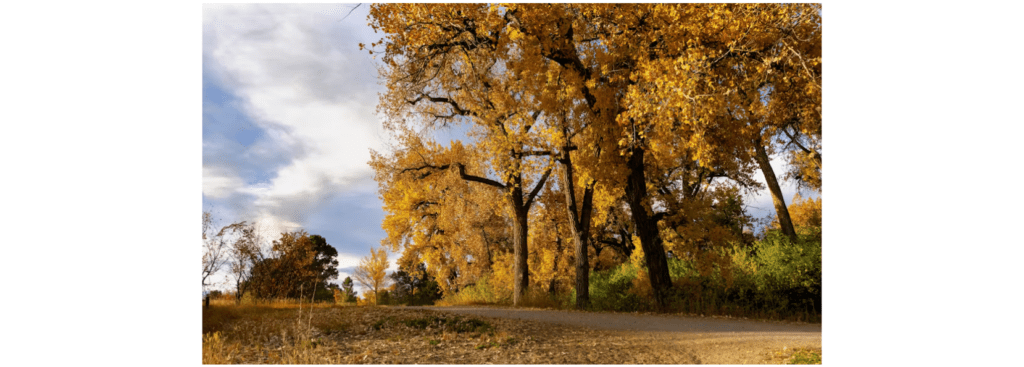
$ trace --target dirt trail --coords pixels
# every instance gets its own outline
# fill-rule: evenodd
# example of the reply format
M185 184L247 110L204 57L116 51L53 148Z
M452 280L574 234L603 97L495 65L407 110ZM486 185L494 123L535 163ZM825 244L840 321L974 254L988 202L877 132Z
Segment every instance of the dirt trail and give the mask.
M638 344L651 343L662 346L661 352L685 355L691 362L720 364L749 363L773 363L772 354L796 349L821 350L821 324L790 323L664 315L651 315L608 313L470 306L451 306L447 307L407 307L411 309L420 309L496 318L517 319L599 330L615 331L624 338Z

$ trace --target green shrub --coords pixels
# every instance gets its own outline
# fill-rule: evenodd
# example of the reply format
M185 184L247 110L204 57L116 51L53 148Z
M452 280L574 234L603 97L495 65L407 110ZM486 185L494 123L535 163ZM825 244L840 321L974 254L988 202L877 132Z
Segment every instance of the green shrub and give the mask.
M634 281L638 275L638 271L646 271L646 269L632 263L627 262L615 268L599 272L591 272L589 288L592 309L602 311L621 311L625 312L646 311L653 308L652 300L646 299L631 291L634 285ZM575 294L571 301L575 303Z
M457 292L450 292L444 295L442 299L437 302L438 305L463 305L486 304L511 304L511 292L502 291L502 289L491 284L490 276L484 276L474 284L463 288Z
M800 228L798 242L792 243L788 237L773 232L751 246L734 245L721 251L731 260L728 264L714 265L711 274L701 275L691 259L672 259L667 262L673 285L669 298L669 309L676 312L707 314L724 314L751 317L819 321L821 312L821 255L820 228ZM590 273L590 295L593 310L646 311L654 309L653 299L636 289L638 274L648 270L636 261L630 261L610 270ZM574 305L575 293L568 298Z

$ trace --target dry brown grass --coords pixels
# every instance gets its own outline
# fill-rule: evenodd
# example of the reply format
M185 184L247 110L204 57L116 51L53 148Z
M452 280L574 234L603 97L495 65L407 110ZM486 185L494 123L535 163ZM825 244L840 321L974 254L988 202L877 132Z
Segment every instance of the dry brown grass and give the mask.
M661 344L657 339L640 340L628 333L600 331L527 321L478 317L458 316L432 311L370 306L337 306L304 304L300 312L298 304L248 305L237 306L229 304L211 304L210 309L204 310L203 331L203 364L472 364L542 364L695 363L700 361L679 348Z

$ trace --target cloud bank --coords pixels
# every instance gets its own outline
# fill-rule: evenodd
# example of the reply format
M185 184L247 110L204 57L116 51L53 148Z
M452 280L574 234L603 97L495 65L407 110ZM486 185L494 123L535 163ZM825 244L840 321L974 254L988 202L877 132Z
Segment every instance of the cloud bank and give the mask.
M233 217L248 216L281 230L303 226L310 215L320 210L340 193L354 191L373 196L372 172L366 164L369 159L368 148L380 149L379 126L374 113L377 89L375 71L371 56L358 50L357 44L372 39L365 26L366 10L362 6L342 21L353 5L264 5L206 4L203 10L204 120L203 196L209 204L219 205Z

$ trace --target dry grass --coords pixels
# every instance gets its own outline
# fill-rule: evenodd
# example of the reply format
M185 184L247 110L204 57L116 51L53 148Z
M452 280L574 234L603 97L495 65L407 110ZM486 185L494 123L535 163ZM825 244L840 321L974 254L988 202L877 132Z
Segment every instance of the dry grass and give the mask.
M301 311L298 304L245 305L236 306L230 303L224 304L216 303L204 311L203 330L203 364L455 364L604 364L635 363L685 364L700 362L691 355L655 339L637 340L635 336L622 332L598 331L519 320L457 316L440 312L383 307L363 306L303 305Z
M815 349L799 348L798 348L780 350L769 353L769 360L774 364L821 364L822 358L822 351L819 347Z
M209 364L252 363L290 363L306 364L339 363L339 359L333 359L316 351L320 343L318 339L320 333L313 321L322 321L320 315L334 307L327 303L314 304L291 302L283 300L256 305L236 305L230 301L211 301L211 306L203 310L203 362Z
M489 290L480 291L476 289L468 292L460 292L442 299L435 302L436 306L469 306L488 305L511 306L511 295L502 297L492 296ZM520 307L552 309L574 309L569 303L569 298L568 294L554 295L537 287L533 287L528 289L521 302Z

